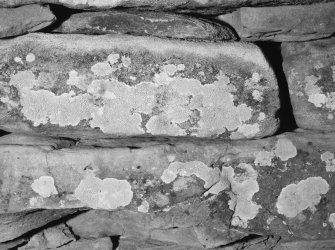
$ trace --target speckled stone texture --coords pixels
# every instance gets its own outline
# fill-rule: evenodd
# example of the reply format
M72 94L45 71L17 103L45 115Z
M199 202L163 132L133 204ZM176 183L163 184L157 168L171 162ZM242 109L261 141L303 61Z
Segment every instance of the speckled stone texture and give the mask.
M273 134L278 128L279 93L276 79L272 70L259 48L252 44L191 42L154 38L112 35L97 36L31 34L12 40L0 42L0 128L9 131L35 133L73 138L85 138L140 136L179 136L234 139L263 137Z
M193 40L206 40L212 42L230 40L238 40L233 30L229 27L211 21L179 14L180 15L161 12L132 12L110 11L106 11L104 12L87 12L74 14L57 28L52 32L61 33L84 34L126 34L144 36L151 36L171 38Z
M53 23L56 19L52 12L50 11L48 7L43 7L39 5L35 4L33 5L22 6L17 8L0 8L0 38L11 37L24 34L30 32L38 31L48 26Z
M335 125L334 121L335 115L335 38L331 38L317 41L297 43L282 43L283 65L289 87L291 100L296 121L298 126L302 128L329 131L335 131Z
M283 239L290 240L298 238L312 240L334 238L335 215L334 210L335 165L334 156L335 148L334 144L335 134L321 134L296 132L260 140L224 142L209 140L172 140L158 143L150 140L141 146L118 146L118 140L111 140L109 147L103 148L89 146L79 142L75 147L56 149L52 146L21 146L13 139L10 144L0 146L0 178L2 182L0 212L5 213L25 211L33 209L54 209L89 208L107 210L103 212L93 211L70 223L73 231L84 238L89 237L98 238L105 235L123 235L144 240L149 238L187 246L213 248L234 242L251 234L270 235L280 235Z
M329 37L335 33L335 18L334 14L335 10L335 2L330 2L328 3L324 3L308 5L269 7L253 8L249 7L241 8L232 13L219 16L218 19L230 24L237 32L241 40L248 41L301 41L314 40L322 38Z
M171 0L0 0L0 7L10 7L34 3L46 3L61 4L72 8L85 9L108 9L116 7L136 7L137 9L166 10L172 10L182 12L197 12L209 14L222 14L223 11L227 11L233 8L248 6L290 5L309 4L319 2L328 2L332 0L253 0L185 0L181 1Z

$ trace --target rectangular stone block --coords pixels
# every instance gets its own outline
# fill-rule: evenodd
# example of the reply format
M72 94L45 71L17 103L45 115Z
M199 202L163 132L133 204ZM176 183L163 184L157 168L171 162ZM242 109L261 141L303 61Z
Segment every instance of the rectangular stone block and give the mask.
M22 146L15 144L0 145L1 200L0 209L1 213L10 213L38 209L47 209L90 208L111 211L117 211L114 215L107 212L93 215L104 218L90 220L84 217L84 222L92 225L83 227L81 222L75 225L81 225L79 229L73 228L78 235L102 235L107 232L118 232L117 222L123 225L129 237L135 237L134 228L140 228L141 233L137 236L145 240L155 228L154 237L161 241L166 229L166 239L181 244L190 245L197 244L211 248L231 243L252 233L270 235L278 235L287 240L296 238L311 239L334 239L335 216L333 208L335 204L334 192L335 152L335 134L301 133L287 133L287 134L260 140L221 142L211 140L169 141L154 145L149 142L141 147L117 147L113 139L110 147L103 148L81 145L56 150L46 146ZM185 235L185 241L179 237L180 233ZM109 221L104 216L113 216ZM99 226L101 222L109 225ZM92 234L86 231L95 230Z
M335 111L335 38L331 38L317 41L296 43L282 43L283 64L284 70L287 78L293 110L297 125L302 128L329 131L335 131L335 123L334 121Z
M94 137L155 136L181 136L235 139L246 138L257 138L273 134L278 129L278 116L279 102L277 81L271 68L259 48L252 44L234 43L208 43L165 40L156 38L110 35L98 36L30 34L29 35L6 41L0 42L0 128L10 131L36 133L73 138Z
M248 41L300 41L313 40L332 36L335 32L335 18L334 14L335 10L335 3L333 2L308 5L285 6L271 7L259 7L261 8L245 7L241 8L231 13L219 16L218 19L229 23L237 32L241 40Z

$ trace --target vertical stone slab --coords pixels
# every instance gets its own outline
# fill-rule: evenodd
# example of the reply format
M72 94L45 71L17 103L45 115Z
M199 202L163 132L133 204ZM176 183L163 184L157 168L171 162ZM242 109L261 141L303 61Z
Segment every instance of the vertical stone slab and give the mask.
M335 114L335 38L331 38L317 41L297 43L282 43L283 63L284 69L287 79L295 118L298 126L302 128L329 131L335 131L335 121L334 123Z
M172 136L202 137L236 139L245 138L257 138L273 134L278 129L278 119L277 114L279 107L278 86L273 72L259 48L252 44L234 43L209 43L177 41L146 37L118 36L52 35L40 34L32 34L0 43L0 98L1 106L0 127L9 131L21 131L74 138L81 137Z

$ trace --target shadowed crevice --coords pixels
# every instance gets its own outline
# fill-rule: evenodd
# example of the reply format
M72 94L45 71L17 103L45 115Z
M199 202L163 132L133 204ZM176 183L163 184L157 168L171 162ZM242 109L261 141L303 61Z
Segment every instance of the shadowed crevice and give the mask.
M288 85L286 77L282 66L283 60L281 52L281 43L275 42L256 42L256 45L258 45L264 54L269 63L272 67L274 71L279 87L279 93L280 103L281 107L279 111L278 116L280 120L280 127L276 134L280 134L286 132L291 132L298 128L295 120L291 103L290 98Z

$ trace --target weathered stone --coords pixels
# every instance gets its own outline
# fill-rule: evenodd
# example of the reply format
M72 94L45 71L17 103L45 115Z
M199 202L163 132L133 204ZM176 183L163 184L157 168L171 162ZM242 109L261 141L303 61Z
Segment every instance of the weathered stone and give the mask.
M122 235L127 238L139 237L144 240L153 235L156 240L197 247L196 243L210 249L232 243L250 234L269 235L279 235L285 239L299 238L313 240L334 238L335 217L333 209L335 202L334 156L335 148L335 134L300 133L286 134L261 140L222 142L210 140L176 141L168 141L160 144L129 148L97 148L81 146L56 150L45 147L9 145L0 145L0 179L2 183L0 209L4 212L17 212L36 208L59 209L87 207L108 210L113 212L92 212L81 215L87 217L76 222L68 222L74 232L84 238ZM135 236L137 230L141 232ZM180 235L189 235L181 238Z
M331 250L335 248L335 241L334 239L331 239L327 240L320 240L302 241L282 242L275 247L274 250Z
M321 2L328 2L333 0L271 0L273 1L265 0L218 0L212 1L204 0L186 0L182 1L170 0L119 0L115 1L105 0L0 0L0 7L10 7L34 3L45 3L62 4L71 8L88 9L108 9L116 7L136 7L137 9L168 10L173 10L181 12L197 12L211 14L219 14L234 8L245 6L291 5L306 4Z
M32 230L42 227L51 222L76 213L79 209L57 209L55 210L28 210L21 212L14 213L2 211L0 215L0 242L4 242L12 240L21 236ZM7 198L1 195L0 196L2 198L1 203Z
M43 7L39 5L28 5L15 8L0 8L0 38L16 36L19 35L40 30L48 26L56 20L55 16L51 12L48 7Z
M335 10L335 2L330 2L328 3L324 3L307 5L272 7L250 8L241 8L232 13L219 16L218 19L231 25L237 32L241 40L252 41L299 41L313 40L332 36L335 32L335 18L334 14Z
M108 35L98 36L30 34L13 40L0 42L0 118L0 126L3 130L36 133L73 138L85 137L89 138L151 135L158 136L181 136L223 138L233 139L262 137L273 134L278 126L277 112L279 108L278 87L274 74L259 48L251 44L235 43L209 43L166 40L158 38Z
M75 237L74 236L69 229L63 224L61 224L56 226L48 228L32 236L27 244L23 246L18 248L19 250L38 249L54 249L62 247L62 246L70 244L72 242L76 241Z
M335 38L331 38L318 41L295 43L282 43L283 63L284 70L287 77L290 92L290 96L297 125L301 128L330 131L335 131L335 125L334 121L335 113Z
M86 34L124 34L173 38L192 40L205 40L214 41L235 40L237 39L233 31L230 27L206 20L183 15L178 15L169 13L157 12L138 12L134 13L130 12L110 11L106 12L87 12L74 14L57 28L52 32L61 33Z

